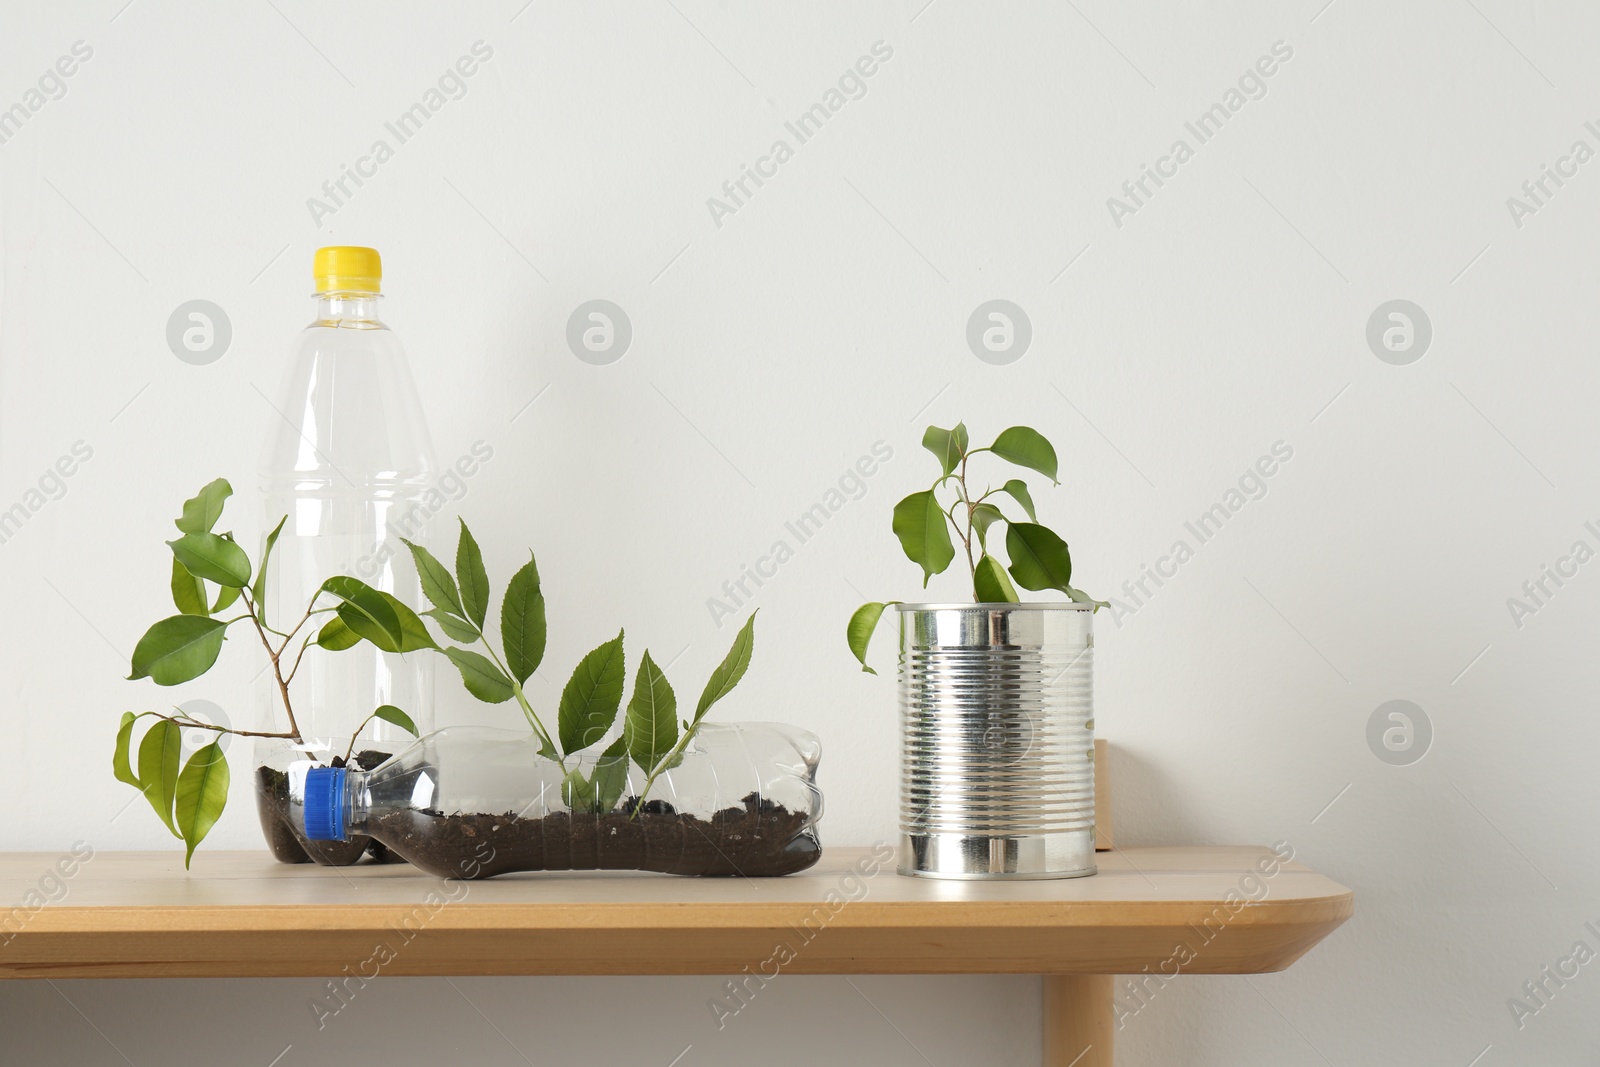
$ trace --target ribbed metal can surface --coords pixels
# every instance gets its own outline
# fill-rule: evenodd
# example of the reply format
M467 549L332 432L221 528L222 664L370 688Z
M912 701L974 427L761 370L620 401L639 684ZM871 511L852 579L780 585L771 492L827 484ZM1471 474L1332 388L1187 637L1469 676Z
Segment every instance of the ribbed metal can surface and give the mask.
M956 878L1048 878L1094 875L1093 614L1090 604L1019 604L900 605L899 703L901 726L901 838L899 866L903 874Z

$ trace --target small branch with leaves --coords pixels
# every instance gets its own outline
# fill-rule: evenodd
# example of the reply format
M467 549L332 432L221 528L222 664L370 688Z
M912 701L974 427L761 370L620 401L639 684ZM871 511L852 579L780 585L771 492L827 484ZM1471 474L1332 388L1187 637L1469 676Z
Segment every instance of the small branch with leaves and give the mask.
M678 720L674 691L647 650L642 657L619 735L602 751L590 776L567 761L604 740L616 723L625 686L624 631L582 657L562 691L552 732L533 706L523 686L542 663L547 635L545 600L534 555L511 578L501 603L498 653L486 630L490 587L479 544L461 520L453 573L427 549L406 541L432 609L422 613L451 641L484 649L431 645L455 665L467 691L491 705L515 700L539 742L541 755L555 762L563 772L562 799L574 811L609 812L616 806L627 786L629 759L646 775L637 800L641 805L659 776L678 764L710 708L736 686L748 667L753 646L753 613L704 688L692 719Z
M906 556L922 568L925 589L932 575L944 572L956 558L955 539L963 545L975 603L1019 604L1017 588L1060 591L1076 602L1105 606L1071 585L1072 562L1066 541L1038 521L1034 502L1026 481L1016 477L975 494L969 483L969 462L984 453L1016 466L1043 474L1057 485L1058 462L1055 449L1043 435L1024 425L1006 429L987 447L971 448L967 427L960 422L951 430L929 425L921 442L940 462L941 473L929 489L909 495L894 505L892 527ZM867 647L885 609L898 601L865 603L852 614L847 629L848 645L866 673L876 673L866 662ZM999 544L991 545L990 535L1001 523L1005 526L1004 553L1010 564L1001 563ZM1025 522L1004 511L1001 504L1021 509ZM940 493L954 494L950 504L941 503Z
M114 777L140 790L169 830L186 844L186 868L197 846L214 826L226 804L231 771L216 739L182 762L182 731L190 727L238 736L277 738L304 744L290 696L290 685L309 647L339 652L365 639L384 651L405 652L433 644L420 620L396 598L348 577L329 578L316 592L295 625L286 631L273 628L268 619L268 566L286 519L280 521L266 539L258 568L230 532L213 532L233 488L219 477L186 501L175 523L181 536L168 543L173 555L169 590L178 613L153 624L135 645L129 680L149 679L161 686L174 686L202 676L216 663L230 628L247 620L267 655L288 728L283 731L247 731L210 723L184 713L124 712L119 726L113 762ZM415 735L415 725L402 710L385 704L366 718L351 737L349 750L373 718L391 722ZM331 616L320 629L304 638L285 672L285 660L298 635L319 615ZM138 743L134 760L134 724L147 717L154 720ZM218 618L238 603L244 613Z

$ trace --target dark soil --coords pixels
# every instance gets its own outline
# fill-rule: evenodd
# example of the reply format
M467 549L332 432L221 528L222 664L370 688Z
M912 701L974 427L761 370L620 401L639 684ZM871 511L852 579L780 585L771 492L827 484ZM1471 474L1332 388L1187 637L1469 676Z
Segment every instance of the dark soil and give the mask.
M820 844L806 826L806 817L751 793L742 799L743 806L723 809L707 820L678 812L664 801L648 802L630 819L638 800L630 797L617 811L601 814L554 813L534 820L509 813L501 815L400 811L381 816L371 828L396 853L420 869L440 877L471 879L518 871L591 870L639 870L695 876L779 876L807 869L820 859Z
M354 836L348 841L311 841L304 836L303 828L290 810L287 773L262 765L258 769L256 790L258 814L269 849L276 860L286 863L316 862L321 865L345 866L356 863L365 855L370 855L375 862L393 863L405 861L380 842L364 836ZM364 749L350 760L350 766L367 771L390 757L390 753ZM344 766L343 757L335 757L333 765Z

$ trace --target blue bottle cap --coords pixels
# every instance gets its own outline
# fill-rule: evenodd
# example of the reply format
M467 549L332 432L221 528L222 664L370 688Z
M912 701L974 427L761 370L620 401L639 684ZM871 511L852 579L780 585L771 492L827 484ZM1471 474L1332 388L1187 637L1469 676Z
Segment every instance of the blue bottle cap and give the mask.
M322 767L307 769L304 788L304 826L306 837L311 840L347 841L344 823L346 772L344 768Z

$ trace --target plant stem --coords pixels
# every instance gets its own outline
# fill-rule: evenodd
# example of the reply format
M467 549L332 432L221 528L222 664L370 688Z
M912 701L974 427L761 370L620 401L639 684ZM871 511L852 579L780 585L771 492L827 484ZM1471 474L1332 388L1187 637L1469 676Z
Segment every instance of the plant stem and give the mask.
M156 712L147 712L152 716L183 725L212 730L220 734L228 734L236 736L291 739L297 742L301 740L298 733L253 731L235 729L230 727L224 727L198 720L186 715L177 716Z
M303 616L291 631L283 635L285 639L283 643L279 648L277 654L281 656L288 645L304 626L313 614L317 600L321 594L321 589L313 596Z
M259 609L249 589L244 588L242 595L249 610L249 616L270 659L275 679L288 720L290 729L287 735L294 741L304 743L293 711L287 682L282 671L280 662L281 648L275 651L267 636ZM311 611L308 606L307 617ZM287 638L283 647L289 642Z
M644 784L639 793L635 808L629 817L630 821L637 817L654 782L661 772L674 765L683 750L696 734L701 721L697 718L682 735L677 743L658 763L655 770L648 773Z
M552 753L564 775L567 771L563 758L538 716L527 699L521 685L514 677L506 664L502 662L492 646L483 633L471 620L466 620L473 629L492 662L512 684L513 693L525 716L547 750Z
M973 557L971 544L972 536L972 517L975 506L969 498L966 483L966 476L968 453L963 453L958 484L961 502L965 502L967 509L967 520L966 531L962 536L969 564L969 570L974 586L974 601L978 603L975 580L976 576L976 563ZM958 524L958 533L961 532Z
M301 647L297 655L285 683L291 683L298 671L302 659L307 650L315 638L315 635L308 635Z
M567 770L562 756L526 697L520 684L512 677L513 692L526 717L537 733L546 749L553 754L564 775ZM507 677L511 678L510 672L501 666ZM487 641L484 646L488 648Z
M360 723L351 736L350 742L345 755L345 763L348 767L355 743L364 727L376 717L376 710Z

